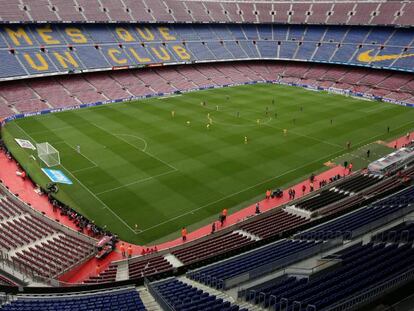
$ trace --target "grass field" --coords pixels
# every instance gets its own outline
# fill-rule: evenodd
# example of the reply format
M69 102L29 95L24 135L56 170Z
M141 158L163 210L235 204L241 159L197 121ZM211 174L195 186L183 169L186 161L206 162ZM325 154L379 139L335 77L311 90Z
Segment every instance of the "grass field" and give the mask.
M343 96L285 86L261 84L192 92L183 95L121 103L21 119L7 124L3 131L3 138L17 159L37 182L44 185L49 181L40 170L41 162L29 158L32 151L18 147L13 138L25 138L34 142L49 142L60 151L62 165L58 167L73 181L74 185L61 185L58 197L101 226L105 226L125 240L136 243L147 243L177 236L180 228L185 225L191 230L214 219L223 208L239 209L263 196L266 189L291 184L325 168L322 164L335 158L346 159L345 141L351 141L353 150L375 141L402 135L414 126L414 109L384 103L365 101ZM373 147L379 156L389 150ZM208 113L213 124L207 129ZM76 152L76 145L80 146L81 153ZM391 133L387 134L387 126L391 127ZM288 130L287 136L283 134L283 128ZM176 111L173 119L171 111Z

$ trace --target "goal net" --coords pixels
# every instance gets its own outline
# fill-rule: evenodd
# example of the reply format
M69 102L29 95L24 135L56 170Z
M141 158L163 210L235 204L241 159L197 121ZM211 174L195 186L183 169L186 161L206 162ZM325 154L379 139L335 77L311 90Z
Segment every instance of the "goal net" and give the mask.
M49 167L51 167L56 166L60 164L60 160L59 151L55 149L52 145L47 142L36 144L36 146L37 150L39 159L40 159Z

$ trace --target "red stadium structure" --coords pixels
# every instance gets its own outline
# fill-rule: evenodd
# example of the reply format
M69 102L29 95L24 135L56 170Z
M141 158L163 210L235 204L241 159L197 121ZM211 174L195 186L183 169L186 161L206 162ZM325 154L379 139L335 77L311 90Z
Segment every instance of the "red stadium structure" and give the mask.
M228 216L226 226L212 235L210 225L189 233L185 245L178 239L151 246L131 245L132 258L125 260L120 252L130 244L118 242L114 250L104 259L97 259L97 245L104 235L102 230L92 224L80 232L72 214L62 215L53 208L53 200L35 194L32 181L15 175L20 166L4 152L0 152L0 310L298 310L302 311L331 310L355 310L367 305L374 306L381 299L394 304L411 294L414 277L414 228L411 217L414 209L414 160L403 164L396 173L380 177L361 170L342 179L346 168L335 166L317 176L317 180L330 180L329 190L321 186L310 195L308 179L291 187L299 194L292 209L286 195L261 202L262 213L255 215L255 205ZM337 0L331 1L225 0L2 0L0 11L0 122L42 111L66 110L85 104L112 102L214 87L269 82L329 91L414 107L414 17L414 1ZM414 148L404 137L388 144L392 146ZM314 263L311 269L295 269L293 263Z

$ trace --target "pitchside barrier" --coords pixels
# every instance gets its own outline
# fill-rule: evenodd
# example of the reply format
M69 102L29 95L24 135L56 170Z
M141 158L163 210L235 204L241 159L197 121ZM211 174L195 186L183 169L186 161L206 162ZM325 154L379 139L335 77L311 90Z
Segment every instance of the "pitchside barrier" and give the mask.
M262 84L267 83L285 85L294 86L316 91L326 91L332 93L357 97L364 98L371 100L381 101L403 106L414 108L414 104L410 103L368 94L335 88L332 87L326 88L318 86L317 87L305 84L289 83L277 80L269 80L263 81L252 81L241 83L236 83L195 88L184 90L178 90L173 92L149 94L138 96L132 96L125 98L78 105L68 107L52 109L48 109L35 112L20 114L16 114L8 117L1 121L1 125L14 120L32 116L41 115L59 112L104 105L114 103L127 102L127 101L157 97L176 94L185 93L209 89L221 88L234 86L258 84Z

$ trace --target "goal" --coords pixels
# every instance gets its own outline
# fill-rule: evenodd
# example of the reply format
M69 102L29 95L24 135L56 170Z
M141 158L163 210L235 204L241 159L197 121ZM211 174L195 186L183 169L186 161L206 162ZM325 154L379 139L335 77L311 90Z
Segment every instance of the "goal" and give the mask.
M37 151L39 159L40 159L49 167L51 167L56 166L60 164L60 158L59 151L55 149L52 145L47 142L42 143L36 144Z

